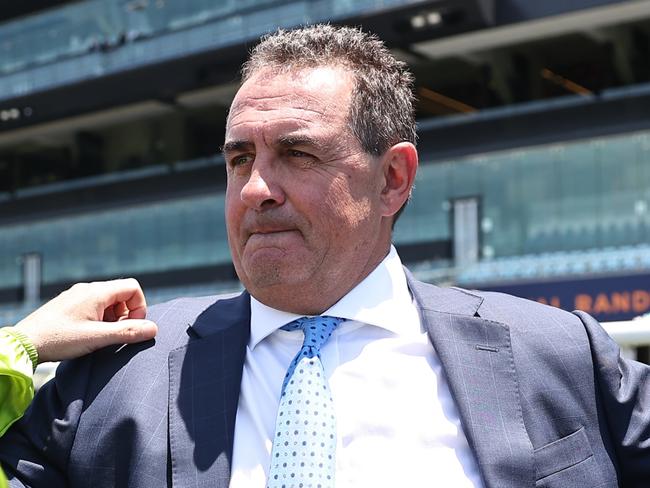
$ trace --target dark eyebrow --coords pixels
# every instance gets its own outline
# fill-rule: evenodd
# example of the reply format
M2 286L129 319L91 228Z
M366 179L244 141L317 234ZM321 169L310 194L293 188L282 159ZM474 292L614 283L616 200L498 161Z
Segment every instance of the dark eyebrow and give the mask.
M324 148L323 143L309 136L303 135L289 135L287 136L281 136L277 139L276 144L281 147L288 148L296 146L305 146L320 149ZM234 140L225 142L220 151L224 154L230 152L234 152L251 150L254 146L253 142L246 140Z
M253 145L250 141L244 140L234 140L225 142L221 148L221 152L225 154L225 153L230 152L247 150L253 147Z
M323 144L319 141L309 136L303 135L290 135L286 136L281 136L277 141L278 145L286 148L296 146L302 146L313 147L319 149L323 149Z

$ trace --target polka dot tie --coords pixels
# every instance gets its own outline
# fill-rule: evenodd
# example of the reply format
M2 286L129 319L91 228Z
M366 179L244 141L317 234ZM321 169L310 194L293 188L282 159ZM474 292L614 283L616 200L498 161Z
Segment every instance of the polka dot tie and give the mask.
M300 318L283 327L284 330L302 330L305 335L302 348L291 362L283 383L278 411L267 488L333 488L335 484L335 475L336 425L332 398L320 358L320 349L343 319L324 316Z

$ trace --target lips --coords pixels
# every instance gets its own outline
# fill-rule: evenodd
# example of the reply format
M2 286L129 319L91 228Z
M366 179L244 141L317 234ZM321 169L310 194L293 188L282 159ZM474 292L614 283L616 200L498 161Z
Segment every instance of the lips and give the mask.
M295 222L290 222L286 220L281 221L277 220L273 221L259 222L264 219L260 219L255 222L251 222L251 225L244 226L244 235L247 240L255 235L262 236L270 236L299 231L299 229Z
M256 228L249 232L250 235L257 234L269 234L285 232L292 231L296 229L290 228L283 228L279 227L275 228L276 227L272 228Z
M267 212L259 214L248 213L243 222L240 230L240 234L243 238L243 242L246 243L251 239L257 241L270 240L274 238L278 239L296 232L300 233L301 226L299 220L289 215L282 215L272 212Z
M247 241L252 240L259 240L277 238L281 238L286 235L288 235L298 231L295 229L275 229L273 230L258 230L251 232L248 236Z

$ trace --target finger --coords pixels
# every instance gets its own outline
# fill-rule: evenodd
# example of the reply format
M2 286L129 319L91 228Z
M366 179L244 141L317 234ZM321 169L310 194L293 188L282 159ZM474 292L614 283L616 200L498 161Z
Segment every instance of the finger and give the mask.
M123 320L129 318L129 314L130 312L124 302L120 302L114 305L113 304L113 309L116 320Z
M113 322L128 318L128 314L129 312L124 302L119 302L112 305L105 309L101 320L105 322Z
M146 301L142 290L137 280L130 278L126 279L121 279L102 282L96 284L101 288L102 292L99 299L104 310L118 302L124 302L129 311L128 315L130 319L143 319L146 315Z
M110 306L104 310L104 315L103 313L102 320L105 322L113 322L117 321L117 318L115 314L114 307Z

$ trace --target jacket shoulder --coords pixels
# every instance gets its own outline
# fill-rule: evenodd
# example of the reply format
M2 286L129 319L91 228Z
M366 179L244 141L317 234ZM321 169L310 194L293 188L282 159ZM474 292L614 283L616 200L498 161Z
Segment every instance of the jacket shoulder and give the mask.
M241 293L231 293L227 294L212 295L199 297L184 297L178 298L157 304L148 307L146 318L154 322L158 325L158 333L155 340L157 347L162 346L170 349L183 344L184 340L179 340L179 332L183 333L183 337L187 338L186 330L197 321L198 318L207 310L221 302L225 302L241 296Z
M420 308L446 313L475 316L488 320L501 323L511 327L524 328L542 323L552 326L554 324L573 324L580 327L581 320L574 314L558 308L504 293L454 287L441 287L413 279L409 279L409 284Z
M559 308L505 293L475 290L466 291L483 299L477 314L484 318L520 327L530 325L538 327L544 323L544 327L561 326L568 324L582 327L580 319L573 313Z

